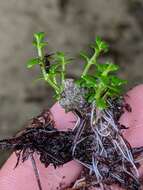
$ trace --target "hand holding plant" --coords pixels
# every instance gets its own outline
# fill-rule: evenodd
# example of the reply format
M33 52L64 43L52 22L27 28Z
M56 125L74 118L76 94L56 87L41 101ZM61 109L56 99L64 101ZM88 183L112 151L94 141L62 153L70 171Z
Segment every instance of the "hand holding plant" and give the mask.
M1 189L6 190L11 186L11 189L35 189L39 187L39 190L64 189L70 186L72 190L81 190L85 188L89 189L91 188L104 190L113 189L119 189L119 187L115 187L114 184L119 185L122 189L135 190L142 188L141 179L142 168L141 164L143 148L143 143L141 134L142 130L141 124L143 120L143 113L142 109L143 105L142 95L143 89L142 85L136 87L123 97L121 93L122 86L127 82L114 74L119 68L117 65L109 62L101 63L99 58L102 53L106 53L108 49L108 45L103 41L98 36L92 46L94 55L90 56L84 53L81 54L85 61L85 67L78 80L66 78L66 66L71 60L62 52L58 52L54 54L45 54L44 49L47 44L44 40L44 33L35 33L33 45L36 47L38 56L29 61L27 67L31 68L36 65L40 66L42 76L39 77L50 85L55 90L55 97L59 102L52 107L51 111L45 111L40 115L32 119L30 126L25 129L19 134L19 133L13 138L0 141L0 149L7 149L12 148L16 154L16 157L13 155L4 166L1 171L0 185ZM16 168L13 172L12 163L17 160ZM34 175L31 173L35 173L37 184L34 180ZM80 176L83 167L85 172ZM90 72L91 67L93 71L91 75ZM24 164L19 164L20 160Z
M31 162L29 159L25 163L18 166L17 169L13 170L15 164L17 159L14 153L5 164L0 172L0 189L5 190L9 190L9 188L12 190L30 190L32 189L37 190L37 185ZM126 138L131 144L132 146L137 147L143 146L143 140L142 136L143 130L142 126L143 118L143 109L142 111L143 104L143 100L141 99L143 91L143 85L140 85L128 92L129 97L127 97L127 101L132 107L134 113L130 113L126 111L122 116L120 120L122 124L128 126L132 125L124 134ZM82 166L75 162L71 162L66 164L62 167L55 169L51 166L47 168L44 167L36 156L35 158L39 170L39 174L40 174L43 187L43 190L50 190L52 186L54 190L56 190L56 188L59 184L64 182L66 187L66 185L70 187L70 183L73 183L79 176L82 169ZM71 113L66 114L62 108L57 104L52 107L52 111L57 127L61 130L66 130L68 125L71 129L74 125L70 122L75 120L75 116ZM113 185L112 190L119 190L121 189L114 186ZM143 170L141 166L140 175L143 176ZM139 114L137 113L140 109Z

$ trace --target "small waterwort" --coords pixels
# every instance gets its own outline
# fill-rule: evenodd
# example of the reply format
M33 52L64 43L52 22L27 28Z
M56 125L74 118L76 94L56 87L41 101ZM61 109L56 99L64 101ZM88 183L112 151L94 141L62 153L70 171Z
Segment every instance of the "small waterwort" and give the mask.
M108 51L109 47L101 38L97 37L94 43L92 44L93 54L90 56L85 53L80 53L85 62L84 69L77 80L67 78L66 68L72 59L67 56L64 52L57 52L52 54L52 55L44 51L47 44L45 40L45 36L44 32L34 33L34 39L33 44L37 51L37 56L29 60L27 66L30 69L37 65L40 67L41 74L40 79L43 80L52 87L55 92L54 98L59 101L60 105L64 108L66 112L70 111L77 116L77 121L73 129L74 130L62 131L58 131L55 127L52 115L49 109L45 110L39 115L31 120L26 127L12 138L0 140L0 149L12 149L15 153L17 157L17 162L15 166L16 168L19 163L31 159L39 190L42 190L41 180L38 171L34 158L34 154L37 153L42 164L47 167L51 164L53 164L55 168L68 162L74 160L78 162L84 166L84 173L82 173L81 178L72 185L70 189L75 190L79 189L80 190L90 189L92 187L100 187L101 190L108 190L112 184L117 184L121 187L127 190L137 190L141 189L141 180L138 171L142 159L143 147L133 148L126 139L122 136L122 129L127 130L126 126L120 125L119 120L120 116L124 113L124 109L130 112L132 111L131 106L127 104L122 96L122 86L127 82L124 80L119 78L116 74L119 68L119 66L108 61L104 63L100 63L100 56ZM90 73L92 67L94 72ZM59 184L59 189L62 189Z

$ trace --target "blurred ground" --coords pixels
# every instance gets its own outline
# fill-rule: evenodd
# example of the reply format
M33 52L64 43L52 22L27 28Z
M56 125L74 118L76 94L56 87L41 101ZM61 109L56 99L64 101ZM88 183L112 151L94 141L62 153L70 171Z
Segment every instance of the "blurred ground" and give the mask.
M89 45L95 38L98 35L109 42L111 51L107 58L109 58L121 66L120 75L124 78L129 80L127 88L143 82L143 27L143 0L77 0L23 0L7 0L3 1L1 0L0 3L0 107L0 139L8 137L12 135L21 128L26 120L39 113L44 107L48 107L52 105L53 101L51 98L52 92L41 83L33 84L33 81L39 73L38 70L27 71L25 64L28 58L32 57L34 51L31 44L33 33L39 31L43 31L47 34L49 43L49 51L53 52L57 50L62 50L67 52L72 57L76 56L80 50L87 50ZM69 76L78 76L78 75L82 66L75 63L69 68ZM6 156L1 151L0 156L0 162L2 163Z

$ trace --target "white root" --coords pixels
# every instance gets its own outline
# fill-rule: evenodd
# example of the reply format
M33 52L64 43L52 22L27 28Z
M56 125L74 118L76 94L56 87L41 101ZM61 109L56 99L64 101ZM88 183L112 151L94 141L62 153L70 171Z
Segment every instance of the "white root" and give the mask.
M104 143L104 141L107 137L107 143L109 140L111 144L113 144L115 150L119 156L121 156L122 161L122 165L123 171L133 178L134 180L138 181L139 174L136 165L134 164L138 162L143 159L137 160L135 161L132 154L131 150L128 147L122 136L121 137L120 129L117 123L115 123L114 118L114 114L110 108L107 109L103 111L104 110L98 110L97 111L95 102L93 102L91 108L91 112L89 116L89 112L88 114L88 118L90 116L90 126L93 133L92 135L93 143L91 150L93 151L92 157L92 161L91 165L86 163L84 163L78 160L77 161L89 169L89 173L90 175L95 174L97 180L92 183L100 185L100 189L105 190L103 180L104 180L102 174L99 169L98 166L99 161L97 160L96 155L103 157L108 159L108 150L106 150ZM75 143L73 147L73 155L78 144L79 144L88 138L89 136L80 139L82 133L84 129L85 125L78 122L79 126L79 133L77 134ZM123 179L117 174L113 173L111 173L112 177L119 181L119 182L123 184L125 183ZM128 171L124 164L128 161L132 166L132 167L131 171ZM109 101L110 106L112 107L112 103Z

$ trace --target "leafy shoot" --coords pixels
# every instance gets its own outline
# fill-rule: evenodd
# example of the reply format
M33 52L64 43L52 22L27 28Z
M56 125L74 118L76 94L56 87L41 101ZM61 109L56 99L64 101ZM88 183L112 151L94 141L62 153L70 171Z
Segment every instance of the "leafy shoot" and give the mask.
M85 61L85 68L82 74L80 79L76 82L83 87L88 89L88 93L86 95L87 101L91 103L91 102L95 102L97 107L102 110L108 107L108 98L112 98L116 97L120 95L122 91L122 84L126 84L126 80L121 79L115 75L115 72L119 70L119 66L113 63L107 61L104 63L99 63L98 60L99 56L103 53L106 53L108 50L108 45L98 37L97 37L94 44L90 47L92 47L94 51L94 52L90 59L87 54L82 52L81 55L82 57ZM89 74L89 70L91 66L95 66L95 71L93 75Z
M121 93L123 84L126 84L126 80L121 79L114 74L119 70L119 66L115 64L108 61L104 63L99 63L98 59L102 54L107 52L109 48L107 43L103 41L100 37L97 37L95 41L91 46L93 50L93 54L91 57L86 54L88 53L81 52L80 54L82 58L83 58L85 62L85 66L83 71L76 83L82 87L87 88L86 98L89 103L95 102L97 108L102 110L108 108L108 99L112 99L119 96ZM37 51L37 57L29 60L27 64L27 68L30 69L34 67L35 65L39 65L41 70L42 76L40 79L44 79L55 91L57 100L59 100L64 89L64 85L66 77L66 66L71 62L70 58L66 56L64 52L57 52L54 54L49 55L45 54L44 50L48 43L45 40L45 33L39 32L34 34L34 39L33 44ZM93 65L95 71L92 75L88 72Z
M41 70L42 75L41 79L45 80L55 91L56 95L56 98L59 99L64 87L65 74L65 70L66 66L70 61L70 59L66 57L64 53L62 52L58 52L53 55L46 55L44 52L45 47L49 44L45 41L45 33L41 32L37 32L39 33L35 33L34 36L33 46L36 48L38 56L35 58L30 59L27 64L27 68L30 69L34 67L35 65L39 65ZM51 64L51 62L48 57L52 57L52 62L53 60L54 64ZM61 79L61 83L58 83L58 79L59 75Z

